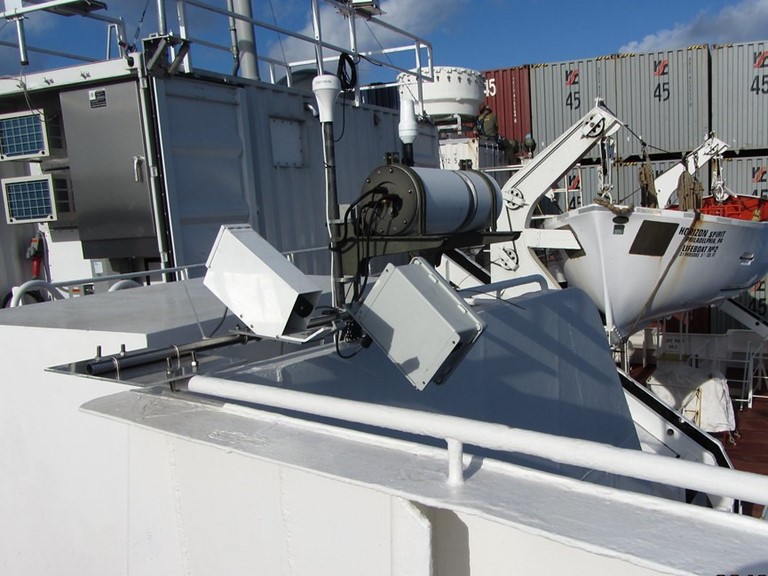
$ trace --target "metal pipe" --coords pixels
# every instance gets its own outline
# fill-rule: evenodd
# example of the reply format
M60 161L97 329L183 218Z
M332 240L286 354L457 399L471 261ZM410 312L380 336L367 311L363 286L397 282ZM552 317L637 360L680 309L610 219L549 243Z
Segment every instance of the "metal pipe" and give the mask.
M185 0L177 0L176 5L177 19L179 27L179 33L180 37L191 41L187 21L186 8L186 4ZM192 70L192 65L189 53L187 53L184 58L183 63L183 68L186 73L190 73Z
M233 59L232 75L237 76L239 72L241 59L240 58L238 43L237 22L233 15L228 16L230 36L230 49ZM234 13L234 0L227 0L227 6L229 11Z
M119 281L113 285L109 288L108 292L113 292L125 289L129 289L133 288L142 287L143 284L131 279L124 279Z
M23 294L32 289L41 287L46 289L53 295L55 299L63 299L64 297L57 289L61 287L71 286L81 284L86 284L143 277L159 274L167 274L181 272L185 272L189 269L203 267L204 263L185 266L114 275L64 281L51 283L37 279L28 281L18 287L13 289L14 296L10 305L12 307L18 306Z
M541 457L558 463L606 472L623 476L687 488L707 494L715 494L759 504L768 504L768 477L757 474L702 464L591 441L559 436L458 417L391 406L385 406L250 383L238 382L210 376L198 375L192 377L186 385L188 391L216 397L294 411L423 436L445 439L480 447Z
M127 368L139 366L167 359L180 358L185 355L240 343L244 344L253 337L242 334L235 334L212 338L177 346L171 346L160 349L142 350L125 353L120 353L95 359L91 362L86 364L86 373L95 376L118 372Z
M318 0L312 0L311 4L312 10L312 15L315 45L317 72L318 75L324 74L322 37L320 15L319 11Z
M342 263L340 254L336 249L342 237L342 229L337 194L337 185L335 159L335 151L333 127L333 122L323 122L322 126L323 130L324 150L327 195L326 193L327 207L327 216L330 235L333 283L332 288L332 305L337 308L344 305L345 299L344 293Z
M174 252L173 239L166 215L170 212L165 198L164 181L160 175L158 145L159 147L159 136L155 119L153 98L156 93L156 79L148 77L149 64L138 67L139 81L139 99L140 112L145 129L143 131L146 154L150 196L152 203L154 221L158 251L161 259L161 266L166 267L174 264Z
M114 24L109 24L107 27L106 53L106 60L111 59L111 47L113 38L112 37L113 28L115 32L115 36L117 36L117 26Z
M546 290L548 285L544 276L540 274L533 274L520 277L508 279L492 283L481 285L475 287L459 290L459 294L463 297L469 297L487 293L495 292L495 298L501 298L502 292L507 289L512 287L521 286L530 283L537 283L541 290Z
M19 17L15 19L16 23L18 43L19 52L20 58L20 62L23 67L29 65L25 32L24 26L23 17Z
M242 70L242 77L255 80L260 80L256 43L254 30L252 8L250 0L234 0L232 11L244 18L235 18L237 50L239 57L239 63Z
M167 32L166 19L165 4L165 0L157 0L158 27L158 33L161 35L165 35Z
M40 288L46 289L54 299L63 299L64 297L57 289L56 285L40 279L35 279L26 282L20 286L12 289L12 293L13 295L10 303L10 307L18 307L22 298L25 293L33 289Z
M51 50L32 46L28 46L28 51L39 54L51 55L66 58L75 61L90 63L101 61L97 58L93 58L55 50ZM17 44L6 41L0 41L0 46L3 46L11 48L16 48Z
M459 486L464 483L463 464L463 444L459 441L452 438L446 438L449 462L448 484L454 486Z

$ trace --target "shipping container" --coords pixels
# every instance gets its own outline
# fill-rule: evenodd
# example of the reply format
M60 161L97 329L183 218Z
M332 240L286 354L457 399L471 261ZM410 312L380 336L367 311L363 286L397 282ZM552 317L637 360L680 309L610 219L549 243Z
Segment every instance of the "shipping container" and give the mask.
M615 60L613 56L599 58L535 65L530 66L530 81L532 124L532 134L540 150L547 146L585 115L595 104L596 97L602 98L608 107L614 109L616 100L615 77ZM586 157L591 158L598 158L599 152L596 146Z
M639 137L652 146L650 153L675 153L688 151L700 145L709 132L709 88L708 51L706 46L694 46L690 48L639 54L623 54L615 58L616 76L616 101L613 109L616 114L627 126L617 135L617 153L620 158L639 157L643 151Z
M734 150L768 150L768 39L767 41L713 46L711 52L712 81L711 88L712 127L718 137L724 141Z
M722 175L726 187L734 193L747 195L768 197L768 156L760 156L756 157L737 157L725 159L722 165Z
M362 102L368 104L391 109L399 110L399 92L397 86L387 86L385 87L378 87L368 90L362 91L361 96Z
M504 157L498 146L494 143L475 138L451 138L439 140L440 167L444 169L457 170L461 169L461 161L470 161L473 168L477 170L504 165Z
M556 183L552 190L555 194L554 200L558 207L563 211L574 209L591 203L598 190L598 166L583 166L577 165L568 172L562 180Z
M521 143L526 136L531 133L531 111L529 66L492 70L484 72L486 84L485 89L486 102L496 114L499 125L499 133L506 138Z

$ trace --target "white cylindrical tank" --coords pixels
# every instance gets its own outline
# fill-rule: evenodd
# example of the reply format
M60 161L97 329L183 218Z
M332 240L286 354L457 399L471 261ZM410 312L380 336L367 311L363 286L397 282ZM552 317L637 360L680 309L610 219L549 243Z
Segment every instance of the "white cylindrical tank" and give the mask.
M474 70L456 67L434 67L434 82L423 82L422 87L425 112L434 118L449 117L457 114L463 116L476 116L480 105L484 100L485 78L483 74ZM415 76L402 72L398 77L400 97L414 100L418 100L418 90ZM423 68L421 73L428 73L427 69Z
M496 221L502 206L500 189L495 180L480 172L469 170L464 171L423 168L411 168L397 163L375 169L367 179L358 206L364 228L374 235L428 235L472 232L491 228Z

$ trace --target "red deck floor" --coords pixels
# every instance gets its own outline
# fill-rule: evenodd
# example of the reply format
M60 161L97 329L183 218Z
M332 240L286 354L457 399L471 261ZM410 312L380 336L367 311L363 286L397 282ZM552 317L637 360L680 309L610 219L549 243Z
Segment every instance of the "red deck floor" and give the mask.
M740 410L736 409L736 421L740 436L736 441L736 444L724 443L727 452L735 468L739 470L768 475L768 398L754 398L753 407ZM759 516L763 509L751 511L752 515ZM748 514L751 510L745 510Z

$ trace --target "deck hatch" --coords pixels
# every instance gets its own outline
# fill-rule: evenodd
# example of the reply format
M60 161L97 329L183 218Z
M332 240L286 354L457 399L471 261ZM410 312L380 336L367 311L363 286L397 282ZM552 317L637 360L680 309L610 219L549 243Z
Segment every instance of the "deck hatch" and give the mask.
M678 228L678 224L674 223L654 221L647 220L642 222L637 234L634 239L629 251L630 254L639 255L656 256L660 257L664 255Z
M6 213L6 219L9 224L17 224L33 222L52 221L57 220L57 214L54 196L52 177L48 175L16 178L10 178L2 180L3 197Z
M45 128L45 121L43 113L39 111L29 111L31 112L0 115L0 160L6 161L45 156L49 155L47 136Z

